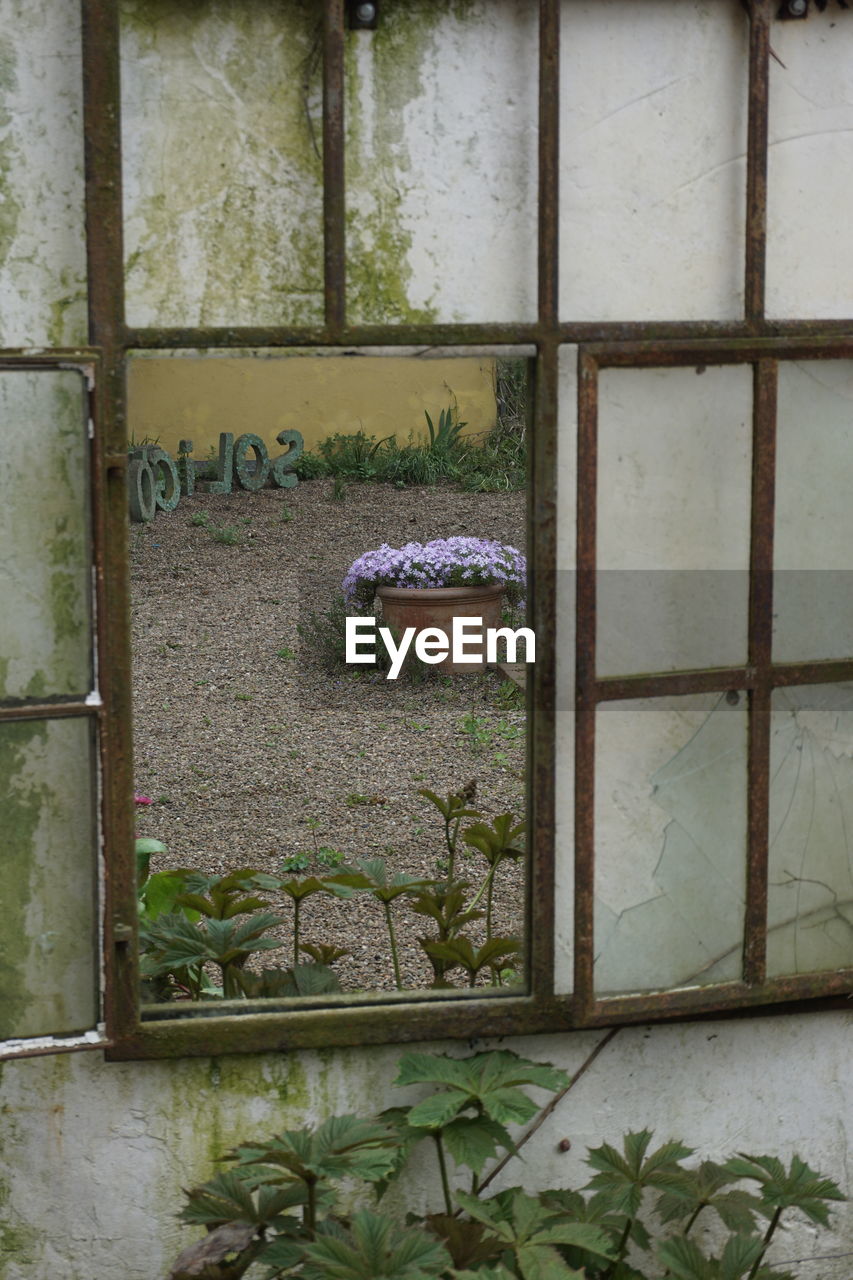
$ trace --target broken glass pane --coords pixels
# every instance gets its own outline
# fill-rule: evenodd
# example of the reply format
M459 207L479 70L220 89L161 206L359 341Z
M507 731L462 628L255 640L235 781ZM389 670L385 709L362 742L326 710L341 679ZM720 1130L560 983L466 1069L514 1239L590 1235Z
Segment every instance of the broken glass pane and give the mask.
M98 1019L97 994L95 777L92 720L71 718L58 720L6 722L0 726L0 813L3 817L2 878L0 908L0 1039L67 1034L93 1029Z
M611 675L737 665L746 662L751 470L751 370L746 366L603 370L599 384L598 545L598 675Z
M853 428L853 361L825 360L779 364L776 512L774 551L774 619L773 658L779 662L853 657L853 574L850 569L850 549L853 544L853 455L850 447Z
M768 974L775 976L853 966L853 860L850 841L853 834L853 684L844 684L778 689L773 693L772 710L769 883L768 898Z
M0 457L0 539L7 552L0 567L3 606L0 616L0 700L70 695L86 696L92 687L92 613L90 595L91 570L85 385L80 374L69 371L18 371L0 372L0 428L4 444Z
M743 929L747 817L746 796L747 715L745 694L731 693L601 704L597 715L595 985L599 993L630 992L719 982L740 978Z

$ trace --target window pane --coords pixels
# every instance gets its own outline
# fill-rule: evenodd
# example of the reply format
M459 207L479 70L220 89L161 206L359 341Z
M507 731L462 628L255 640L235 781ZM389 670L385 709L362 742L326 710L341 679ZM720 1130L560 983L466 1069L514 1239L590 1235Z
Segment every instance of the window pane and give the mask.
M574 0L563 4L561 162L561 316L568 320L615 320L736 318L742 311L748 20L738 5L673 4L670 0Z
M352 33L347 37L347 195L348 313L354 323L441 321L524 321L536 318L536 244L538 31L536 6L500 0L483 6L384 4L377 31Z
M72 372L42 372L0 371L0 429L4 445L0 454L0 538L7 551L1 573L3 605L0 615L0 699L88 694L92 686L92 635L87 426L85 389L81 376Z
M703 369L603 370L599 382L598 543L598 673L605 675L736 665L746 661L751 469L751 370L743 365Z
M316 323L323 317L321 15L320 6L279 4L273 0L226 0L219 4L151 6L134 0L122 7L122 91L127 308L130 324L193 325Z
M837 7L830 5L825 13L817 13L813 4L809 22L773 23L772 47L779 60L771 59L768 174L767 313L776 319L851 316L850 278L853 271L853 243L847 234L815 233L815 211L824 211L828 228L835 214L849 207L849 176L853 162L853 28L848 21L836 21Z
M93 1028L97 1021L96 872L95 782L92 721L75 718L64 720L11 722L0 725L0 812L3 816L2 907L0 930L0 1039L79 1032Z
M774 604L774 660L779 661L812 660L853 657L853 579L850 568L853 539L853 506L849 498L853 487L853 362L826 360L780 364L779 371Z
M853 684L776 689L772 704L769 885L768 906L768 973L773 976L853 966L853 861L851 843L853 828Z
M600 993L636 991L716 982L740 978L745 886L747 697L733 694L602 704L597 715L595 985Z
M3 26L2 195L0 206L0 346L11 348L33 346L72 347L86 342L87 336L82 133L82 79L79 25L81 6L61 1L41 8L37 17L30 11L20 17L7 10Z

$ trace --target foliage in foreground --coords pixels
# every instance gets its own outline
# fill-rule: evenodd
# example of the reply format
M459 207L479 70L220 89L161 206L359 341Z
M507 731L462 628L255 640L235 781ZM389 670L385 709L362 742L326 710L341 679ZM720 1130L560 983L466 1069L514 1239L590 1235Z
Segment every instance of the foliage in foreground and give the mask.
M418 939L432 987L471 986L488 979L493 986L515 981L521 960L521 938L494 934L492 915L496 877L504 863L523 859L525 822L509 811L489 821L472 803L473 791L470 787L444 798L425 788L419 793L440 816L444 845L435 878L417 877L393 870L383 858L361 858L348 867L327 849L320 873L296 875L286 859L277 875L247 866L219 876L185 868L172 868L150 874L150 854L166 852L160 841L138 839L140 965L146 999L157 1001L321 996L342 991L333 964L349 953L329 938L320 943L302 938L302 903L318 893L347 899L358 893L372 898L383 918L388 944L389 970L398 989L404 988L397 945L396 915L406 907L423 920L424 933ZM286 950L288 962L253 973L247 966L252 955ZM289 943L276 935L289 919L292 930ZM476 938L465 929L484 920L484 931ZM460 855L466 858L465 875L459 874ZM285 905L287 918L277 913Z
M560 1094L569 1088L569 1078L559 1070L500 1049L463 1058L410 1051L400 1059L397 1086L430 1085L433 1091L411 1106L393 1108L372 1119L342 1115L256 1143L242 1144L224 1158L229 1169L187 1193L181 1219L206 1228L208 1235L179 1254L168 1280L238 1280L254 1262L265 1265L266 1280L289 1276L304 1280L623 1280L646 1280L662 1274L677 1280L796 1280L795 1273L766 1264L765 1257L784 1215L793 1210L819 1226L828 1225L830 1203L844 1199L838 1187L795 1156L787 1168L776 1157L740 1154L725 1162L687 1163L695 1153L677 1140L653 1147L650 1131L628 1132L620 1150L606 1143L587 1151L592 1175L583 1188L545 1190L534 1196L515 1186L486 1197L486 1167L503 1151L510 1159L519 1152L508 1126L532 1121L538 1110L526 1091L532 1087ZM361 1184L377 1205L389 1183L400 1175L412 1150L423 1141L434 1148L444 1201L442 1213L408 1214L405 1225L373 1206L349 1212L340 1187ZM717 1220L719 1245L710 1253L695 1239L699 1218ZM463 1176L470 1179L468 1192L452 1189Z

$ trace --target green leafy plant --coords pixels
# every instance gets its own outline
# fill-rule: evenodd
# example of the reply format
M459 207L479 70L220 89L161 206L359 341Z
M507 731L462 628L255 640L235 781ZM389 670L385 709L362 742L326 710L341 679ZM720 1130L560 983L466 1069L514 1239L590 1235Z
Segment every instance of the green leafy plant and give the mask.
M620 1149L607 1143L587 1151L593 1177L580 1189L544 1189L535 1195L514 1186L487 1197L488 1185L553 1110L554 1100L540 1113L528 1090L543 1089L562 1098L570 1086L567 1075L549 1064L529 1061L506 1049L457 1058L447 1054L405 1053L398 1064L397 1086L429 1088L427 1095L408 1106L390 1108L374 1119L344 1114L260 1142L241 1144L224 1158L231 1167L187 1193L181 1219L207 1228L208 1235L180 1253L169 1280L233 1280L255 1263L265 1264L267 1280L286 1275L300 1280L631 1280L667 1276L674 1280L796 1280L794 1273L766 1264L766 1254L785 1212L797 1211L819 1226L827 1226L831 1206L844 1198L838 1186L794 1156L787 1168L775 1156L739 1155L723 1163L688 1164L694 1152L674 1139L653 1148L649 1130L626 1133ZM444 1212L409 1213L404 1224L374 1205L347 1212L340 1188L357 1183L380 1199L390 1182L400 1177L413 1150L425 1139L434 1147ZM689 1234L702 1213L715 1215L728 1235L711 1255ZM454 1182L467 1170L471 1189L454 1191ZM509 1126L530 1125L518 1139Z
M212 540L218 543L231 546L244 543L244 535L236 526L228 525L221 525L213 526L207 525Z

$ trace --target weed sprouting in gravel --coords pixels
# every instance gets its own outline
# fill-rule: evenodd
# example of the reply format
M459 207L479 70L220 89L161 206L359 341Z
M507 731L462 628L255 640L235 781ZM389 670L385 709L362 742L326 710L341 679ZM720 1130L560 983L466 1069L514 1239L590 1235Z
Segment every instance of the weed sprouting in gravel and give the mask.
M217 543L230 546L242 544L244 540L244 535L236 526L228 525L217 525L209 528L211 538Z

